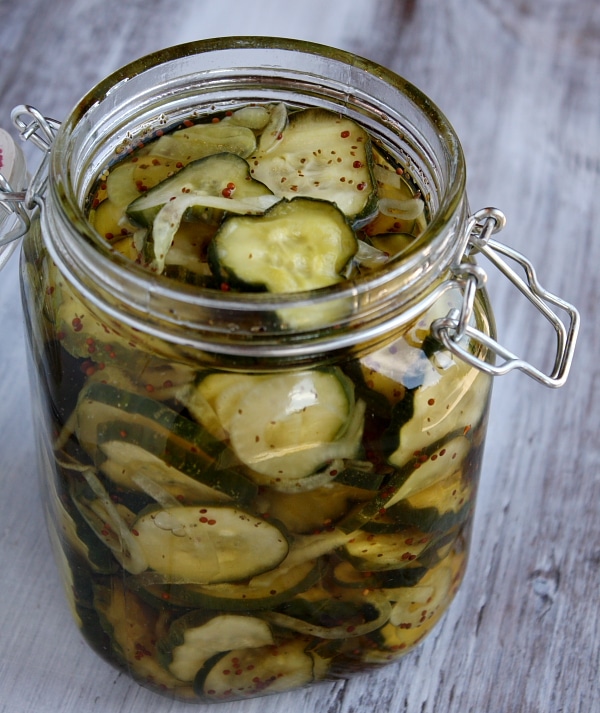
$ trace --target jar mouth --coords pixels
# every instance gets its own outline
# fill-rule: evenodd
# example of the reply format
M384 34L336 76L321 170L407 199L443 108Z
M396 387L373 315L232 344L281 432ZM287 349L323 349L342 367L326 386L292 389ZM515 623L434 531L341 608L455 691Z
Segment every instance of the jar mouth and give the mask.
M448 120L429 98L408 81L376 63L342 50L303 41L268 37L227 37L178 45L138 59L110 75L83 97L62 125L52 147L49 172L49 190L57 211L45 210L41 219L47 222L48 249L60 268L91 301L134 326L173 340L226 351L314 349L316 341L324 350L364 339L365 328L375 334L391 319L406 321L440 285L440 278L463 253L462 227L466 211L464 159L460 142ZM373 273L317 290L285 294L223 292L213 289L187 286L149 272L110 247L86 219L85 202L95 182L108 165L160 125L172 125L203 108L225 108L260 102L284 101L299 106L321 106L338 111L361 123L377 140L401 158L424 197L430 214L427 227L408 250ZM342 301L348 308L334 324L287 329L284 322L273 323L273 312L294 308L317 314ZM319 322L308 318L307 325Z

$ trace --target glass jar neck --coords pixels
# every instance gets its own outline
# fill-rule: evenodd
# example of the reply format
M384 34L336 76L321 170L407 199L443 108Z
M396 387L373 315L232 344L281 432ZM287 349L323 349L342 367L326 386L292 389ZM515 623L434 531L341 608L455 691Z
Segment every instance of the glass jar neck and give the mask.
M460 145L448 121L429 100L405 80L375 64L341 51L303 42L265 38L226 38L175 47L142 59L120 70L90 91L63 124L52 148L46 209L42 214L42 227L49 252L66 278L92 302L135 328L189 347L217 353L255 357L297 356L334 351L374 339L401 324L411 321L442 291L450 267L462 257L466 210L464 162ZM418 185L431 214L427 227L407 252L372 274L322 289L292 294L245 293L239 294L177 284L136 265L116 251L94 231L85 216L86 199L101 173L120 155L132 149L158 126L169 126L199 112L230 109L254 102L285 102L297 106L319 106L342 113L363 125L375 140L399 160ZM302 310L309 328L287 327L284 319L273 319L273 314L285 314L285 310Z

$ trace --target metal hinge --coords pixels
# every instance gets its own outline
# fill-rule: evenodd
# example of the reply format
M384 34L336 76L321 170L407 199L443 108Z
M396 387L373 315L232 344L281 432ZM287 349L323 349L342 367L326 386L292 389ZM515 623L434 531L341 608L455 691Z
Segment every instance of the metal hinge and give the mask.
M463 261L454 269L454 280L463 290L463 300L461 308L451 310L446 317L433 321L432 333L450 351L468 363L489 374L496 376L505 374L516 369L521 370L542 384L555 388L562 386L566 381L572 362L580 321L578 310L564 300L544 289L539 283L532 263L520 253L491 238L492 234L499 232L506 223L505 214L494 208L486 208L477 212L469 219L467 227L468 240L465 255L482 254L507 277L552 325L556 334L556 351L552 370L547 374L505 348L494 339L472 326L471 321L476 293L486 282L487 277L485 271L475 263ZM464 337L492 352L501 361L494 363L482 360L460 343ZM508 258L522 267L525 274L525 280L503 259ZM568 318L566 325L553 308L561 310Z
M6 263L18 240L26 234L29 229L31 217L35 211L41 207L46 188L48 172L47 167L48 158L53 141L60 124L58 121L44 116L32 106L20 105L14 109L11 116L13 123L24 141L30 141L43 152L43 158L26 190L15 190L4 176L0 173L0 209L6 213L8 229L0 235L0 268Z

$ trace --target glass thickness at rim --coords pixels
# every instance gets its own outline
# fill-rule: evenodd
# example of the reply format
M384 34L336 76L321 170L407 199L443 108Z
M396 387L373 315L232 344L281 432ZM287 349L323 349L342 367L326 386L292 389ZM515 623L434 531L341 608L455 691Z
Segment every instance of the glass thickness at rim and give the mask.
M465 213L465 169L460 143L446 118L419 90L394 73L369 61L340 50L304 42L274 38L224 38L177 46L142 58L109 76L82 99L58 132L50 158L50 193L58 208L55 215L42 215L51 238L50 251L62 269L93 303L127 302L129 319L145 321L150 311L172 327L207 321L207 310L216 321L239 320L238 331L250 330L256 340L256 314L268 314L278 307L299 305L316 310L341 297L353 303L349 329L375 318L368 313L396 311L418 299L461 254L460 225ZM172 123L197 109L244 104L251 100L286 101L303 105L319 105L338 110L363 123L367 129L402 156L419 181L426 183L433 215L428 226L410 253L369 277L312 292L284 295L220 293L216 290L192 289L155 277L108 248L87 222L82 206L94 180L116 155L117 146L122 150L161 121ZM251 312L253 324L243 325Z

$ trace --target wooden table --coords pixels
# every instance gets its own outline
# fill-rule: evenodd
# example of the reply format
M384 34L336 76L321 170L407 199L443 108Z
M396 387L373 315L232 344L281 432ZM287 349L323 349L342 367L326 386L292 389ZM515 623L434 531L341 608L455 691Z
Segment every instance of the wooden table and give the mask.
M12 106L25 102L60 120L81 95L118 66L159 47L211 36L241 34L291 36L338 46L382 63L413 81L443 109L461 137L467 158L469 195L473 209L495 204L509 217L502 239L532 258L544 285L580 307L583 328L569 382L561 391L546 389L519 373L497 378L469 567L462 589L441 624L420 647L397 664L347 682L324 683L308 690L219 707L226 713L293 712L364 713L375 711L399 713L590 713L600 709L600 368L600 279L600 6L595 0L518 2L514 0L373 0L369 2L305 0L285 5L274 0L176 3L165 0L63 0L1 1L0 6L0 124L9 129ZM180 712L190 708L153 696L104 664L87 648L71 621L51 556L39 502L16 262L15 256L0 276L0 401L2 412L0 423L0 713ZM535 361L552 351L553 332L530 315L507 282L492 280L492 295L502 340Z

